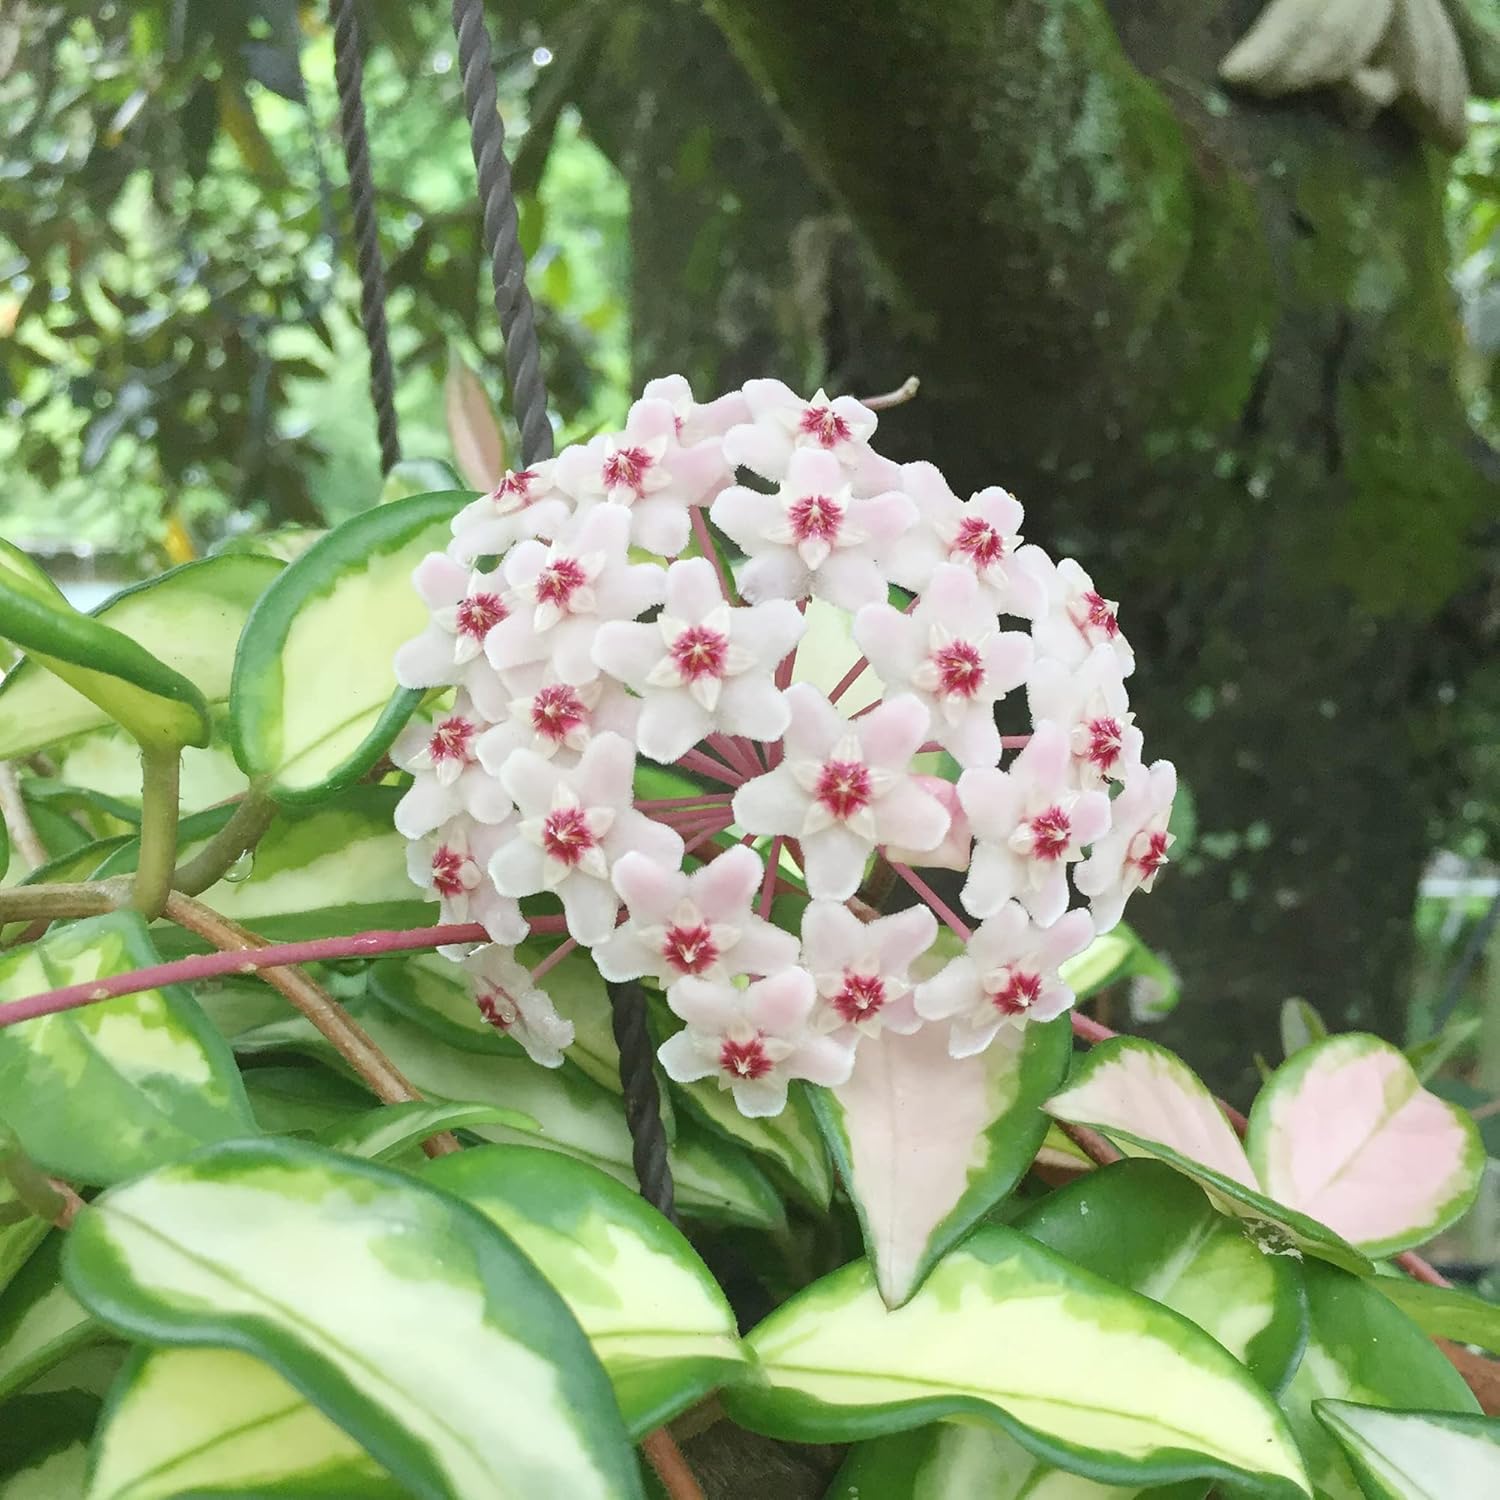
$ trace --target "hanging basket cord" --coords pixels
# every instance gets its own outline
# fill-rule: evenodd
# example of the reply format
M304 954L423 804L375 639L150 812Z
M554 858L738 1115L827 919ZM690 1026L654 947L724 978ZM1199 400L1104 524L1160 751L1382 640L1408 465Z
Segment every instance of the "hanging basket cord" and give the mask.
M351 196L356 265L360 286L361 321L370 359L370 388L376 416L382 474L388 474L401 458L394 399L394 377L385 307L387 292L376 222L376 200L362 92L363 74L356 0L331 0L339 125Z

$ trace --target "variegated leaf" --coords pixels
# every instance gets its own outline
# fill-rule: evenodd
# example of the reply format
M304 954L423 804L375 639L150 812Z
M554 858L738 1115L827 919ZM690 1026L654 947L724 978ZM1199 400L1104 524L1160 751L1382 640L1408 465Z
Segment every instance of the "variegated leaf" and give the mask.
M1500 1420L1484 1416L1431 1412L1395 1411L1335 1400L1319 1400L1314 1405L1314 1415L1339 1443L1368 1500L1484 1500L1500 1494Z
M105 1334L62 1284L60 1272L61 1234L54 1232L30 1258L0 1298L0 1400L21 1388L75 1350Z

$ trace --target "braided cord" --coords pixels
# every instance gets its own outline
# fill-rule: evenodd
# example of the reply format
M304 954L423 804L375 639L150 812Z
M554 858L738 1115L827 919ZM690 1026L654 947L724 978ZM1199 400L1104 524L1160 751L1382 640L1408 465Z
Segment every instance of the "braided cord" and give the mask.
M534 305L525 284L525 265L499 107L491 43L485 24L482 0L452 0L452 15L483 212L483 239L491 260L495 304L504 341L505 360L520 437L521 458L526 465L551 457L554 436L546 413L547 393L541 366Z
M394 400L394 375L385 308L386 284L376 224L376 204L362 91L362 67L356 0L331 0L334 35L335 76L339 103L339 124L350 187L360 294L361 321L370 357L370 387L377 421L382 473L388 474L401 457Z

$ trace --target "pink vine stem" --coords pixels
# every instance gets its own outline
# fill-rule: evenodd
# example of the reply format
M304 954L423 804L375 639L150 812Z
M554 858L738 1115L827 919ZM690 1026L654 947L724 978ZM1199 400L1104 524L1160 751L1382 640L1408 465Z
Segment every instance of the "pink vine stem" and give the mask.
M678 759L677 765L682 769L696 772L730 787L738 788L746 779L742 774L715 758L699 750L691 749Z
M784 835L778 835L773 838L765 859L765 873L759 895L759 914L764 920L770 917L777 884L781 855L786 841Z
M704 744L744 777L754 777L760 773L760 768L746 746L746 742L741 739L718 733L707 735Z
M571 953L578 948L579 944L575 938L569 937L537 964L531 971L531 979L536 982Z
M867 658L862 655L835 686L828 696L830 703L837 703L846 692L863 674L869 664Z
M907 865L890 860L890 867L930 908L939 919L946 923L961 941L967 942L973 933L968 925Z
M733 795L732 791L720 793L704 793L694 796L652 799L637 799L634 804L637 809L644 812L655 812L661 810L691 808L696 809L729 804Z
M713 566L722 592L727 602L733 604L737 602L738 596L717 547L714 543L701 507L693 506L689 508L690 523L702 554Z

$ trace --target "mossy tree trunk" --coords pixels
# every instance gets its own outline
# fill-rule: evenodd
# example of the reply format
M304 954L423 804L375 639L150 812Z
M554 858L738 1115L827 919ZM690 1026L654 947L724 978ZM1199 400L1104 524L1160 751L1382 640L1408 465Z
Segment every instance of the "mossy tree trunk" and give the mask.
M1133 687L1150 754L1175 760L1197 806L1194 850L1130 915L1180 969L1189 999L1166 1030L1220 1086L1243 1098L1253 1085L1252 1054L1274 1055L1279 1000L1304 994L1336 1024L1399 1034L1412 905L1442 771L1426 752L1431 704L1452 678L1453 624L1478 562L1472 536L1493 495L1475 467L1453 376L1456 348L1440 208L1447 161L1393 116L1361 130L1321 96L1273 106L1220 91L1215 66L1259 9L1258 0L891 0L877 8L840 0L708 0L716 31L693 5L653 0L617 9L582 109L633 188L636 343L642 375L679 367L707 387L759 372L865 392L920 374L921 399L889 414L881 430L895 455L937 457L957 485L1004 482L1028 504L1030 536L1079 557L1114 598L1142 663Z

